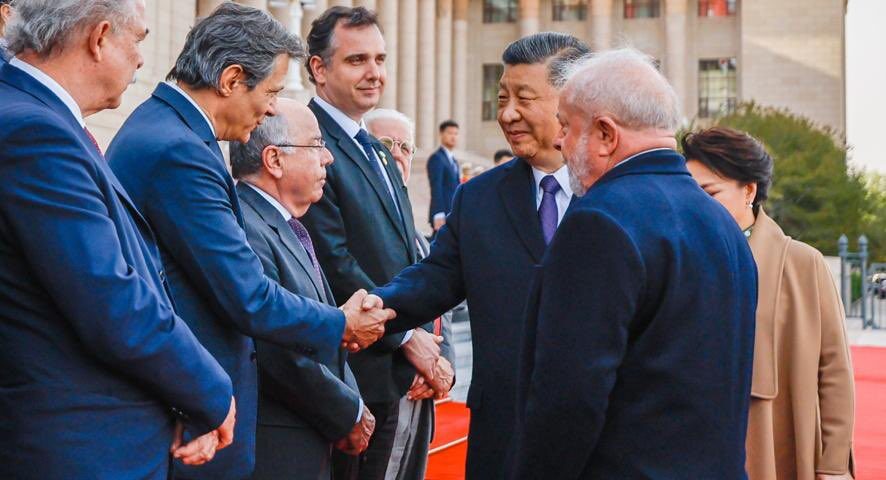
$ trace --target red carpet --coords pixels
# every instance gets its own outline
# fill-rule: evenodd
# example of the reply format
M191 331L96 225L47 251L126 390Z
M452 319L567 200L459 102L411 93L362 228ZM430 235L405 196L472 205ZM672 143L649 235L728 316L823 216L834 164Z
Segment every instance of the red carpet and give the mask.
M854 442L857 480L886 480L886 348L870 347L852 347L853 364L856 383L856 417ZM450 402L438 405L437 414L436 436L431 446L431 451L426 479L431 480L459 480L464 478L464 467L467 443L458 441L467 436L470 411L461 403Z

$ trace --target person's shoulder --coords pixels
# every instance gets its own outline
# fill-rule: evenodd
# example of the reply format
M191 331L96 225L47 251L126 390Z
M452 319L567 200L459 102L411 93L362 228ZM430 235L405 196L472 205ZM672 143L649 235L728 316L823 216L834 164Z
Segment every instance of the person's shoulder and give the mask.
M826 264L823 254L820 251L808 244L798 240L791 238L788 244L786 262L792 264L797 267L806 268L813 268L820 264Z

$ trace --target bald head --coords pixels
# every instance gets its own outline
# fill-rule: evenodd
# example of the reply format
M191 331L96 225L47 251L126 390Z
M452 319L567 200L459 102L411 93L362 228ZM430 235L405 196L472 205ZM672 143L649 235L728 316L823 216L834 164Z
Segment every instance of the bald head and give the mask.
M230 142L230 150L232 173L235 178L240 179L257 174L262 169L262 157L264 152L269 146L290 145L308 145L316 143L321 137L318 124L316 118L308 107L294 100L286 98L278 98L276 106L276 115L264 119L261 125L252 132L247 143Z

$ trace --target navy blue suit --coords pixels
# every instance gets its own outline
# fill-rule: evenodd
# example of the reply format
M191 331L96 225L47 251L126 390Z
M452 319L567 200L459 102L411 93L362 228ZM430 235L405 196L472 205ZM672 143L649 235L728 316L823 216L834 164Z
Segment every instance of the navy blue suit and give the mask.
M220 425L228 413L232 392L231 380L175 312L165 289L157 248L150 229L72 113L53 92L19 69L7 64L0 66L0 219L0 478L33 479L93 478L98 479L143 478L166 479L176 411L195 434L202 434Z
M237 404L237 426L235 443L217 454L212 463L196 468L181 467L177 475L186 478L244 478L252 472L254 464L257 388L253 336L324 360L332 358L340 346L345 321L344 314L336 308L292 294L264 275L261 262L247 243L238 197L219 148L208 123L187 99L168 85L161 83L150 98L137 108L121 128L108 150L111 166L156 232L177 310L201 341L232 377Z
M687 172L683 157L671 150L657 150L640 155L611 169L567 212L534 279L527 309L518 402L518 419L511 479L745 479L745 437L750 394L757 284L756 267L746 239L726 210L701 190Z
M398 311L398 317L387 324L388 332L408 328L433 319L467 299L470 310L473 351L473 374L467 402L471 412L466 474L469 480L502 479L504 474L505 456L513 432L519 352L522 332L522 314L534 265L541 262L545 247L536 206L536 188L530 166L522 159L518 159L484 173L461 185L456 192L446 224L438 233L427 258L397 275L389 284L374 291L384 299L385 305Z
M459 169L455 161L448 158L444 149L440 146L429 158L427 162L427 171L431 193L431 200L429 210L429 221L433 226L433 219L434 215L441 212L445 214L449 214L451 207L452 199L459 184Z

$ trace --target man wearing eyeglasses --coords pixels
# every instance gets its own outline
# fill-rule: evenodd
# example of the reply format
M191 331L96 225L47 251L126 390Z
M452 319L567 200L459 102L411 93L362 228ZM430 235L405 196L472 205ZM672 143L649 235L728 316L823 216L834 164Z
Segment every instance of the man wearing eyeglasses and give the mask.
M247 240L261 261L265 274L286 289L307 298L333 305L334 299L324 274L317 261L312 239L299 219L323 194L327 168L334 159L326 148L315 117L307 107L289 99L279 99L277 105L277 115L266 119L251 135L247 143L233 142L229 145L233 177L239 180L236 189L241 204ZM334 447L356 454L364 450L374 429L374 417L363 404L355 379L346 362L347 352L341 348L333 357L323 360L312 354L287 350L267 341L256 340L259 379L258 422L256 434L256 468L252 479L329 479L331 475L331 451Z

